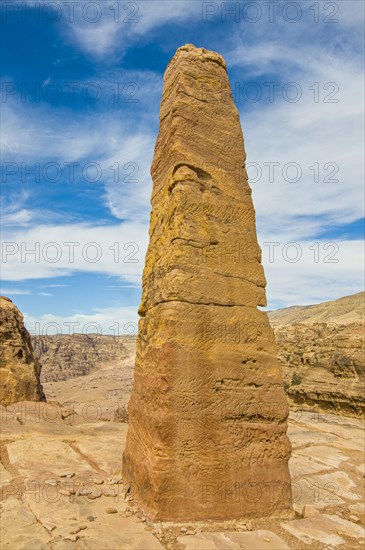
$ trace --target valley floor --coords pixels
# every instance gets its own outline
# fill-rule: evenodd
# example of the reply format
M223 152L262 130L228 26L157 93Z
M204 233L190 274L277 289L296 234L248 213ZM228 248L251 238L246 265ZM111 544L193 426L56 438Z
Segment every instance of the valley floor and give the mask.
M89 375L64 381L44 384L48 403L23 402L2 410L1 469L2 498L1 505L2 549L21 550L77 550L82 549L115 550L155 550L159 549L188 550L240 549L363 548L365 543L364 520L364 435L362 422L356 419L306 411L291 412L288 432L294 449L290 463L294 501L293 519L261 519L226 522L172 523L152 523L147 520L124 489L121 474L121 461L128 424L114 420L123 418L124 405L128 402L133 370L129 359L122 366L110 365Z

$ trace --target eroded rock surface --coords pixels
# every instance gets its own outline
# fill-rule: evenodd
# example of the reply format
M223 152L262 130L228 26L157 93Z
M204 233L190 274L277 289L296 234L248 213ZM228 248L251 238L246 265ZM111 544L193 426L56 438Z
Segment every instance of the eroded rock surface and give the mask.
M364 500L364 442L362 422L357 419L305 411L295 411L290 414L288 433L293 446L290 464L295 518L284 521L275 517L221 521L150 522L145 516L122 479L120 458L124 450L127 427L124 422L105 421L103 411L98 412L90 406L98 404L113 409L116 395L121 405L128 401L133 378L133 354L124 364L109 365L86 376L44 385L46 394L54 393L54 402L22 402L0 409L1 418L0 453L0 498L1 548L13 550L105 550L194 550L283 549L287 548L323 550L324 546L341 550L347 548L363 550L365 513ZM253 486L246 496L253 500L261 497ZM112 386L117 394L111 394ZM217 493L217 507L220 501Z
M0 297L0 403L5 406L22 400L39 401L45 400L45 396L40 381L40 376L41 366L35 358L33 353L30 336L23 322L23 316L13 302L9 299L5 297Z
M150 240L144 271L134 386L129 407L129 430L123 461L123 476L131 485L131 491L149 517L162 520L223 519L289 513L291 500L289 470L290 444L286 434L288 409L273 335L266 313L258 310L257 305L266 305L265 280L255 226L255 215L245 167L245 152L238 112L233 102L224 59L216 53L189 45L179 49L166 70L160 117L160 129L151 171L153 182ZM259 500L245 498L247 488L254 486L262 493ZM273 482L282 489L273 496L269 489Z
M130 336L118 336L94 334L75 334L68 335L32 336L32 342L35 355L42 365L42 382L66 380L70 378L87 375L106 364L125 359L128 355L128 344L132 341Z
M365 328L364 315L365 293L360 293L329 302L304 307L298 306L270 312L269 316L274 327L278 348L278 353L284 375L285 384L291 407L310 408L358 417L365 417L365 399L364 395L365 379Z

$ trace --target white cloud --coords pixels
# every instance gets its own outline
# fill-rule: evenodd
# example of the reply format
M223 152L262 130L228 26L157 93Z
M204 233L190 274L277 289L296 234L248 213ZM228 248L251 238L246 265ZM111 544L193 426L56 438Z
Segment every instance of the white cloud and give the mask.
M64 284L48 284L46 285L42 285L42 288L62 288L67 287L70 285Z
M263 263L267 280L267 296L269 309L280 306L288 306L296 304L310 304L333 299L358 292L363 290L363 267L365 260L363 242L354 240L306 240L294 239L288 234L284 240L276 240L271 237L260 240L263 253Z
M35 295L47 297L53 296L53 294L46 292L42 292L32 291L28 289L23 289L11 288L5 287L7 288L1 288L0 293L1 291L1 294L8 297L8 296L15 295Z
M141 37L158 27L170 22L183 22L192 17L199 22L201 18L201 2L178 0L167 2L163 0L139 0L135 2L126 2L122 0L80 0L69 4L51 0L24 0L30 6L45 4L50 7L54 3L58 12L58 17L63 26L65 35L69 41L75 44L86 53L93 56L108 56L115 52L124 53L128 47ZM48 17L52 17L51 13Z
M1 288L1 294L5 296L14 295L30 295L31 293L31 291L30 290L22 289L11 288L5 287L7 288Z
M18 96L18 100L11 98L2 106L2 133L4 161L11 161L16 157L19 163L29 161L61 160L67 162L75 162L89 157L97 160L115 149L119 141L128 137L126 132L130 132L130 122L128 117L116 120L114 113L107 113L96 110L91 114L75 113L74 110L62 109L55 110L51 105L44 104L35 106L30 103L22 104Z
M99 226L84 224L75 224L34 226L28 229L20 229L15 232L3 231L2 254L2 279L9 281L17 281L69 275L76 272L99 273L120 277L121 280L136 284L140 283L148 237L148 224L136 222L124 222L119 224Z
M13 193L13 199L7 197L7 203L3 205L3 225L25 225L32 221L31 215L45 223L52 221L52 212L29 211L26 207L27 198L32 199L33 190L37 193L38 184L30 171L37 169L41 179L46 172L48 163L54 164L62 175L58 182L51 182L52 186L69 186L71 195L77 186L84 185L86 176L80 172L92 162L99 166L99 178L94 185L100 187L101 199L115 217L121 219L146 219L150 210L151 178L149 173L158 125L158 102L161 94L162 76L150 71L118 71L109 72L92 82L101 89L105 102L95 104L95 109L80 112L70 107L54 108L53 104L21 102L20 95L9 96L2 107L2 138L5 181L25 182L28 190L25 196L19 197L19 193ZM90 82L79 82L73 85L80 93ZM112 101L115 93L118 103L117 107L109 108L107 97ZM125 98L130 98L131 88L137 102L132 104L124 103ZM50 167L50 179L55 175L55 169ZM120 116L116 116L115 111L120 105ZM74 184L71 177L76 174ZM68 217L63 213L64 222Z
M3 226L28 225L36 220L46 223L67 220L67 214L49 210L33 211L26 207L27 200L32 198L32 192L38 193L38 187L34 176L26 174L37 167L40 174L44 174L49 162L55 165L61 176L59 180L51 185L70 189L70 196L96 175L95 168L86 168L96 163L98 172L98 181L93 185L100 188L101 201L108 207L112 215L119 219L138 220L145 221L148 217L152 184L149 170L152 159L155 138L145 124L141 127L137 122L132 126L126 118L116 120L112 113L96 113L91 118L89 114L73 117L68 113L55 114L47 109L40 109L38 116L32 108L17 109L11 102L4 109L2 133L4 137L4 160L9 168L9 174L14 169L11 163L16 162L16 181L26 180L28 191L23 197L18 194L9 195L2 205ZM22 139L18 139L18 128L22 128ZM54 177L55 170L51 167L49 178ZM52 132L47 131L48 127L52 127Z
M153 157L154 142L155 140L152 135L147 132L145 134L133 135L126 139L120 149L115 149L113 155L103 160L102 165L103 171L107 176L105 183L105 196L107 205L114 216L121 219L127 219L138 220L146 222L150 206L150 198L152 187L152 183L150 175L150 167ZM119 175L117 176L118 182L114 181L118 170ZM113 166L117 168L111 170Z
M79 9L75 22L67 24L67 37L75 43L85 52L92 55L105 56L115 52L125 53L128 47L147 33L169 22L184 22L194 15L198 22L201 18L201 2L188 2L181 0L176 0L169 2L159 0L151 1L126 2L119 0L105 0L99 2L101 18L97 23L87 22L87 15L79 17L83 10ZM85 0L85 4L89 3Z
M112 308L96 309L90 314L77 313L69 316L62 316L49 313L38 316L35 316L27 312L24 313L25 324L31 335L71 334L75 333L94 334L131 335L135 335L137 331L138 316L136 307L110 307Z
M7 213L3 215L2 220L3 224L7 226L12 226L10 225L18 226L27 225L31 221L32 217L31 212L26 209L22 209L12 213L8 211Z
M282 67L281 82L275 89L274 102L266 104L262 101L243 105L239 103L247 156L248 172L252 183L254 203L258 214L258 227L260 232L281 238L286 235L301 239L315 235L334 226L349 223L363 216L364 192L364 155L363 148L364 116L363 99L364 89L362 61L346 52L334 56L331 43L327 49L310 44L300 44L300 51L293 51L291 41L285 42L274 39L249 48L239 47L246 54L239 57L236 50L231 55L242 68L254 64L265 74L275 59L276 67ZM283 84L296 81L297 89L302 95L296 103L283 100ZM269 180L269 163L280 163L270 169L275 170L274 182ZM260 89L264 97L268 97L268 87L262 85ZM298 182L287 181L295 178L296 169L301 176ZM314 89L319 91L319 101L314 101ZM326 102L326 98L338 100L337 103ZM287 171L287 163L297 163Z

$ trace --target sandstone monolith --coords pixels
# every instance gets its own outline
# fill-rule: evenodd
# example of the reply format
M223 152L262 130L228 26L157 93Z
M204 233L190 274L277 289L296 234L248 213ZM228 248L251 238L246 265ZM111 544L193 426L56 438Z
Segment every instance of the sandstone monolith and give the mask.
M42 386L40 382L40 375L41 367L37 360L34 358L30 335L24 325L23 316L19 310L12 301L8 298L0 296L0 404L6 406L21 401L45 401L45 397Z
M255 227L255 215L245 167L244 145L239 116L233 101L224 59L217 53L187 45L178 50L166 69L160 115L160 127L151 171L153 182L150 240L145 263L136 358L134 386L129 407L129 428L123 460L123 479L130 484L131 492L149 518L156 520L191 520L222 519L287 514L291 508L291 495L288 465L291 448L286 432L288 409L272 331L266 313L256 307L266 305L264 275Z

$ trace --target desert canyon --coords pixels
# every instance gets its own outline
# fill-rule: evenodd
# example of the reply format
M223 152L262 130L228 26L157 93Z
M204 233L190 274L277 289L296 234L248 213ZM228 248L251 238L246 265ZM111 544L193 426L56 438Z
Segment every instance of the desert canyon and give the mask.
M166 70L160 116L160 126L151 173L153 181L150 241L144 268L138 337L83 334L30 337L16 304L1 296L1 352L0 375L1 430L1 548L12 550L192 550L364 548L365 539L364 476L364 292L325 303L266 312L265 280L255 226L255 213L246 174L244 145L239 116L231 95L225 62L219 54L187 44L178 50ZM216 102L217 88L223 101ZM236 243L234 255L228 244Z

